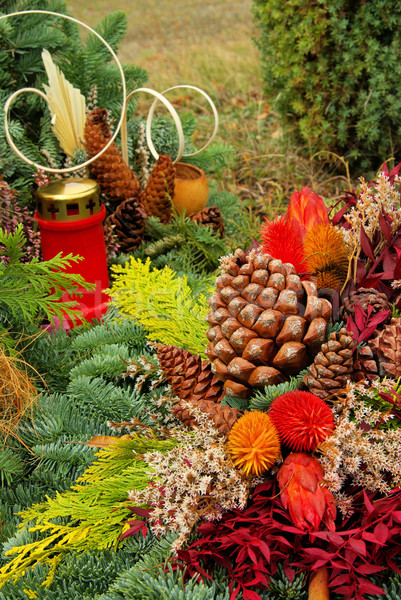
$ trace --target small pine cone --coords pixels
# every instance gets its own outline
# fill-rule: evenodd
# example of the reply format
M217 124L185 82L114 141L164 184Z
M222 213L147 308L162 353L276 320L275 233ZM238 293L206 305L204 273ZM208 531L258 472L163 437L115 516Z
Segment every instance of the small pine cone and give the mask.
M369 383L378 379L379 377L379 371L375 353L372 349L370 340L368 344L359 348L354 356L353 372L352 379L357 382L366 381Z
M171 218L171 201L174 196L175 180L175 168L169 155L160 155L151 173L146 187L142 194L141 200L148 215L157 216L162 223L168 223Z
M124 161L116 144L113 142L107 150L97 159L90 166L91 172L96 179L103 194L112 202L119 202L136 196L140 190L139 182L136 176ZM85 148L90 159L101 151L106 144L111 139L111 134L107 120L107 111L104 109L96 108L89 113L86 120L84 133L85 139Z
M194 408L199 408L203 413L207 414L214 423L215 426L222 435L227 436L235 422L238 420L241 415L240 411L238 409L227 406L223 406L212 401L208 400L199 400L190 402ZM180 402L173 406L173 412L177 418L189 427L193 427L197 425L196 419L191 410L180 401Z
M193 401L205 400L213 402L220 402L223 396L223 383L212 373L211 364L207 361L201 359L199 355L192 355L189 351L170 345L165 345L159 344L157 350L157 356L161 367L169 384L170 384L174 392L181 400Z
M225 236L224 235L225 228L222 215L220 209L216 206L209 206L211 207L206 207L202 210L189 216L191 220L209 227L213 228L213 234L216 235L218 234L221 239Z
M379 368L379 373L380 377L388 377L394 379L401 377L401 318L393 318L390 323L386 325L382 331L376 331L373 339L369 341L369 346L378 362Z
M377 313L384 310L391 310L392 306L388 300L386 295L377 291L377 290L370 288L362 288L350 293L350 296L346 298L340 313L340 318L345 321L349 317L354 318L355 305L358 301L365 313L371 305L373 308L372 316Z
M332 332L327 342L322 345L321 350L315 357L314 361L307 374L303 379L303 383L308 387L309 391L323 399L345 387L347 380L351 379L353 368L353 351L355 344L352 335L344 328L337 332Z
M125 252L129 252L139 247L143 240L144 236L145 222L147 215L141 203L133 198L122 201L114 213L107 218L106 223L114 226L114 232L117 234L120 251Z

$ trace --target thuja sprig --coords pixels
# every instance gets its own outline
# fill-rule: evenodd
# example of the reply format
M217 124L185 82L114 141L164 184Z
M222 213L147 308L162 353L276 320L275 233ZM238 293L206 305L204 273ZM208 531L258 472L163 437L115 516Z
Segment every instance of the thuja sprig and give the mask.
M21 317L30 324L38 317L46 318L53 323L56 316L60 319L68 317L74 320L81 315L74 300L60 301L66 289L70 295L80 296L84 292L93 289L94 285L85 281L81 275L72 273L66 273L65 269L70 267L71 263L80 261L81 257L70 254L64 256L60 253L50 260L46 261L39 261L36 257L26 264L22 262L25 255L23 248L26 241L20 223L12 234L0 228L0 309L6 307L17 317Z

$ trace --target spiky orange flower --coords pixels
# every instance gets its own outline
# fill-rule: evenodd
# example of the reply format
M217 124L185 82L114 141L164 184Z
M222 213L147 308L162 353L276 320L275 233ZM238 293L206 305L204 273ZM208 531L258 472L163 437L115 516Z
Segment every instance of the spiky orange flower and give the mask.
M279 259L284 263L292 263L298 273L309 271L306 265L302 239L298 230L285 216L277 217L272 222L265 218L266 225L262 225L261 231L262 245L262 249L265 254L269 254L274 258Z
M348 252L342 234L338 228L334 226L321 223L316 225L308 231L304 240L304 250L307 257L309 270L317 277L317 285L318 289L327 287L335 289L345 281L348 269Z
M307 186L304 186L301 190L301 192L296 191L292 194L286 215L288 220L295 223L299 229L303 239L307 231L315 225L319 223L329 224L329 221L326 207L323 200Z
M234 425L229 433L228 442L228 449L235 466L242 470L245 475L258 475L267 470L274 464L280 453L280 443L278 433L269 416L265 413L261 411L252 411L244 414Z
M334 429L334 422L333 415L328 405L321 399L315 395L309 392L299 391L292 391L278 396L272 403L270 409L269 414L279 434L280 440L293 450L298 451L313 451L318 445L322 441L331 434Z

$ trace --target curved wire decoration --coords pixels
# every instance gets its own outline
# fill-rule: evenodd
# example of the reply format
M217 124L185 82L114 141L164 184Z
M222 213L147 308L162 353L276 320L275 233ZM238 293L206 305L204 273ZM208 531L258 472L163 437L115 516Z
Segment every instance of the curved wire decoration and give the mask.
M17 147L12 139L9 129L8 120L9 111L12 104L18 96L24 93L34 93L47 101L46 94L38 89L29 87L20 89L10 95L4 106L5 112L4 125L7 142L18 157L26 163L46 172L60 174L73 172L88 166L102 155L113 143L121 128L121 142L123 159L128 164L127 115L127 108L128 102L134 94L141 92L147 93L156 97L148 113L146 124L146 138L149 149L156 161L159 157L154 145L151 136L152 121L157 104L161 102L168 110L172 117L178 133L178 147L177 156L173 162L178 162L181 158L198 154L208 147L215 137L218 127L218 115L216 107L210 97L200 88L190 85L179 85L168 88L161 93L149 88L138 88L127 94L125 77L122 66L117 56L112 48L103 37L92 28L79 20L71 16L45 10L34 9L15 12L0 16L0 20L7 18L28 14L44 14L66 19L81 25L94 35L104 44L111 54L118 68L121 77L122 87L122 106L120 118L112 136L105 146L93 157L80 164L71 167L58 169L39 164L25 156ZM173 105L165 97L165 93L180 88L188 88L199 92L207 101L211 107L214 117L214 127L212 135L202 148L192 153L183 154L184 146L184 136L181 121Z

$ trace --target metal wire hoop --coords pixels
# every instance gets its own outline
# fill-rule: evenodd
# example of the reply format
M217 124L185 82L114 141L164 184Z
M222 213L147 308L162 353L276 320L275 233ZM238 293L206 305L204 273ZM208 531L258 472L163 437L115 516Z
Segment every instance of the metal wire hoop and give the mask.
M170 91L181 88L187 88L198 92L206 99L210 106L211 106L214 118L214 128L211 136L207 142L201 148L194 152L182 155L182 157L186 157L194 156L200 153L208 147L212 142L217 134L219 122L218 119L218 115L216 107L209 95L201 89L192 85L181 84L183 85L178 85L168 88L161 93L163 96ZM155 99L149 110L146 127L146 133L148 146L150 147L148 133L150 137L151 125L155 109L158 103L158 99ZM177 162L181 157L177 158L172 162Z
M179 145L177 153L177 156L173 162L179 161L183 154L184 146L184 136L181 122L177 112L170 102L160 93L150 88L137 88L127 96L126 103L127 104L131 97L138 92L144 92L150 94L156 98L152 105L160 101L169 111L174 121L177 130ZM127 137L126 112L126 109L124 112L124 119L121 131L122 149L123 158L127 164L128 162ZM156 160L160 157L154 146L151 136L151 128L152 120L148 117L146 127L146 136L147 144L152 155Z
M19 95L25 92L33 92L40 96L46 100L46 95L35 88L23 88L13 93L7 100L5 104L5 114L4 123L6 138L10 146L17 156L26 163L46 172L60 174L74 172L89 165L102 155L110 146L114 141L118 134L125 117L125 110L127 95L125 78L122 66L117 56L112 48L101 35L89 26L75 18L68 15L45 10L31 10L19 11L5 15L0 16L0 20L11 17L27 14L43 14L52 15L59 18L64 18L84 27L98 38L104 44L111 54L119 70L122 83L122 108L121 115L114 133L102 150L98 152L95 156L80 164L72 167L57 169L41 165L28 158L17 148L12 139L9 131L8 120L8 115L11 104Z

